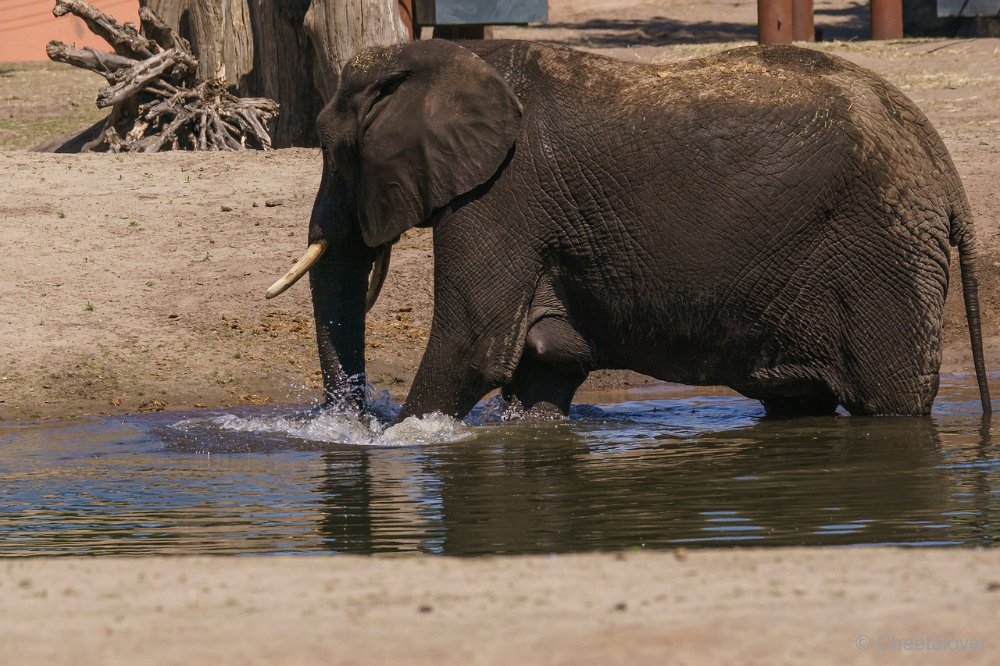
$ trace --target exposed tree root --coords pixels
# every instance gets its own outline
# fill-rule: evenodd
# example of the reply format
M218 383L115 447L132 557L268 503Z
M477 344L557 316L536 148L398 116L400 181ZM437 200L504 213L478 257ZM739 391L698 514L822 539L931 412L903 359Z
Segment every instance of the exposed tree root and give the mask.
M230 93L222 81L198 79L198 62L187 41L165 24L147 7L140 10L142 33L131 23L121 24L83 0L56 0L53 15L60 16L70 13L82 18L89 29L111 45L115 53L104 53L91 48L79 48L57 41L48 42L47 52L50 59L93 71L103 76L110 83L97 97L98 108L112 107L111 113L91 139L80 147L80 151L151 152L168 149L205 150L240 150L246 148L271 149L268 122L278 114L278 103L266 98L240 98Z

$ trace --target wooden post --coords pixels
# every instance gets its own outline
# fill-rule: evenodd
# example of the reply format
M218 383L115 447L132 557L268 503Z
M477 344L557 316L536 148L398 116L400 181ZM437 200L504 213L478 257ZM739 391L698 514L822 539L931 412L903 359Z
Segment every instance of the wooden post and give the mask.
M793 38L792 27L792 0L758 0L758 41L762 44L790 44Z
M871 38L876 40L899 39L903 38L902 0L870 0L871 28Z
M811 42L815 41L814 13L814 0L793 0L792 17L792 23L793 41L800 41Z

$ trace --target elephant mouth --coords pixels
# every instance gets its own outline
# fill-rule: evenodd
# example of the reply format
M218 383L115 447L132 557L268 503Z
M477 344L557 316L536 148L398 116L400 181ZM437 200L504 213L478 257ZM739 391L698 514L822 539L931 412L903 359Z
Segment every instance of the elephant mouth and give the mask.
M329 242L325 239L321 239L309 245L304 253L286 274L274 282L265 293L265 299L271 299L281 294L293 285L311 269L323 256L329 248ZM391 244L387 243L378 248L370 275L366 299L366 312L370 311L376 303L388 272L391 255Z

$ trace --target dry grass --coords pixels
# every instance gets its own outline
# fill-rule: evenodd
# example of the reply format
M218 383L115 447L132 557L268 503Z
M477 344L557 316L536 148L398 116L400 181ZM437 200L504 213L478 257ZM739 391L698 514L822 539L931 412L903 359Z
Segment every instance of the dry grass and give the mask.
M655 64L663 64L710 56L727 50L757 44L752 41L739 41L735 42L718 42L694 44L679 44L663 46L657 54L652 57L651 62Z
M994 75L975 76L973 77L947 73L915 73L913 74L892 75L886 76L892 83L904 91L936 89L958 89L973 86L984 86L1000 84L1000 76Z
M98 90L107 84L101 76L65 65L45 62L31 63L0 63L0 150L7 150L28 148L49 139L68 135L91 125L106 115L106 110L97 109L95 102Z

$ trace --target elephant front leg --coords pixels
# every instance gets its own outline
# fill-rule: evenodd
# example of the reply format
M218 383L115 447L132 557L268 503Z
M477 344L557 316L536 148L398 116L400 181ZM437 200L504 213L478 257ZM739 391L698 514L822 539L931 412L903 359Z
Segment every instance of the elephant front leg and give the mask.
M540 267L539 259L532 254L521 255L516 239L506 237L479 239L473 252L467 240L484 228L502 230L503 224L485 225L478 219L455 217L448 219L448 235L435 228L434 315L428 344L406 401L397 418L397 422L409 417L438 412L461 419L487 393L511 381L525 345L531 301L537 284ZM504 261L486 261L479 246L505 248ZM473 223L473 230L462 231L463 220Z
M503 382L496 379L491 380L472 360L474 355L467 346L435 337L433 331L406 401L396 419L397 423L410 416L420 416L437 412L462 419L479 399L489 391L499 387Z

